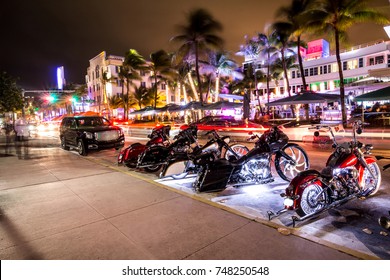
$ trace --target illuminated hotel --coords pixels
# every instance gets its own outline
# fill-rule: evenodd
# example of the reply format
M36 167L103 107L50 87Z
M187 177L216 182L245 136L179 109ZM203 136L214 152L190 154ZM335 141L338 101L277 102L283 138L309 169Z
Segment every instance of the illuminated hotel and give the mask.
M114 96L120 97L124 94L127 94L126 90L127 90L125 82L121 81L119 76L120 68L124 61L124 57L113 55L107 55L105 51L103 51L93 58L89 60L89 67L87 68L86 81L88 94L88 98L91 102L88 110L90 110L104 114L108 114L108 99ZM134 86L138 87L142 86L150 89L154 85L150 78L151 74L150 71L141 71L140 74L142 81L134 80L132 85L129 86L130 95L134 90ZM172 96L168 94L166 83L158 84L158 93L163 101L168 100L172 100ZM123 108L114 109L113 116L118 116L123 115ZM106 80L102 79L105 72L106 74Z
M355 96L388 86L390 79L390 41L378 41L362 45L356 46L341 52L341 56L345 85L345 95L351 98ZM336 55L331 53L329 47L329 43L323 39L319 39L308 43L308 49L300 49L304 59L303 64L305 78L310 89L317 92L339 94L339 76ZM300 92L302 88L302 83L301 74L298 67L288 70L288 75L291 94L296 94ZM276 83L272 79L269 84L270 88L270 93L269 100L273 101L289 95L284 89L285 80L283 79ZM248 67L248 64L254 64L252 69L260 70L264 73L267 73L266 62L263 58L250 59L245 56L244 69ZM267 103L267 87L266 82L261 82L256 85L260 95L260 101L263 105ZM252 100L253 105L258 103Z

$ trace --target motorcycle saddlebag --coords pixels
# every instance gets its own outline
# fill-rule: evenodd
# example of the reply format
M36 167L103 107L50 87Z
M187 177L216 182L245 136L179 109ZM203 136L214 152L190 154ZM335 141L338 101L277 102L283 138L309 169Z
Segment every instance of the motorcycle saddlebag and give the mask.
M214 162L204 166L199 174L194 184L195 189L200 192L210 192L219 191L225 189L228 182L231 174L233 170L233 166L225 159L221 159Z
M146 146L142 144L138 143L134 143L122 151L121 153L123 153L122 158L122 162L126 164L127 165L133 165L137 163L138 157L146 148Z

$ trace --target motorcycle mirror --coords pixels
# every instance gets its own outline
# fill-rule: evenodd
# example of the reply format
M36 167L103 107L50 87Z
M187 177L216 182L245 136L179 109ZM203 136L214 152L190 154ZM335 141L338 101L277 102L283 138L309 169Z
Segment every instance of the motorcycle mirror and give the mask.
M362 133L362 129L360 126L356 131L357 134L361 134Z
M315 131L314 134L315 137L318 137L320 135L319 131Z

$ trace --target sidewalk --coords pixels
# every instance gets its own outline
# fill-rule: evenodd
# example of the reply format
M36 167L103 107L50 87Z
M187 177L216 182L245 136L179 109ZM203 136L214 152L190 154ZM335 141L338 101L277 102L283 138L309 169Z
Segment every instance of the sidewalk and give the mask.
M284 235L271 225L252 220L221 208L211 203L159 184L147 177L131 171L123 171L115 166L100 163L93 157L82 157L73 152L64 151L57 147L48 148L30 141L28 152L18 159L14 150L4 152L4 144L0 146L0 259L42 259L46 260L61 259L73 260L92 259L134 260L139 259L173 260L208 259L245 259L302 260L354 259L367 258L354 252L313 242L298 236L299 229L289 229L292 234ZM107 151L105 155L116 157L115 151Z

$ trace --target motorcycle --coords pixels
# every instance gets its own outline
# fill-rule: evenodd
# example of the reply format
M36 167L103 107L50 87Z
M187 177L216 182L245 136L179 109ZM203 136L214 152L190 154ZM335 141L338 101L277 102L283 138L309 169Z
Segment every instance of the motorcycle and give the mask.
M312 170L303 171L294 178L281 196L284 198L285 210L294 210L299 217L293 217L293 221L301 221L316 215L324 211L341 205L355 198L364 198L374 195L379 189L381 182L381 172L375 158L370 155L373 146L369 144L365 145L357 140L357 135L362 134L362 121L357 121L353 123L353 136L352 141L338 144L331 128L327 127L333 139L333 146L334 150L326 162L326 166L322 171Z
M378 222L381 227L387 230L390 230L390 210L388 213L388 216L383 216L379 217ZM379 160L384 159L389 160L390 158L381 156L377 156L375 157ZM390 164L385 164L387 165L384 165L382 170L384 171L390 168Z
M130 168L136 168L139 155L147 149L147 147L158 146L167 146L170 144L169 135L171 127L168 125L164 126L160 126L152 129L152 133L148 135L149 141L145 144L138 143L134 143L123 149L119 153L117 161L119 165L123 164Z
M191 153L186 152L176 153L172 154L164 165L161 173L160 174L160 178L170 177L174 179L183 179L189 174L196 174L199 170L200 166L194 163L198 162L200 157L204 158L210 156L215 160L222 157L228 159L233 157L237 159L248 152L250 150L245 145L237 144L229 145L231 137L227 136L220 137L216 130L211 130L204 135L209 137L209 141L202 146L198 146L193 149Z
M173 142L166 146L158 145L148 146L143 152L139 154L136 166L137 169L143 169L148 172L157 172L162 166L170 155L178 153L186 153L190 151L190 150L200 145L197 142L197 126L189 126L189 127L181 131L174 137Z
M257 138L254 148L240 158L224 159L220 159L214 160L200 157L199 162L194 162L201 166L200 171L193 185L196 191L200 192L209 191L216 191L224 189L229 184L236 187L245 185L260 184L265 184L274 181L271 171L271 161L274 156L274 164L278 174L284 180L289 181L298 173L309 168L309 162L308 157L304 149L297 144L289 143L288 136L276 126L265 132L260 136L252 133L248 140L252 140Z

